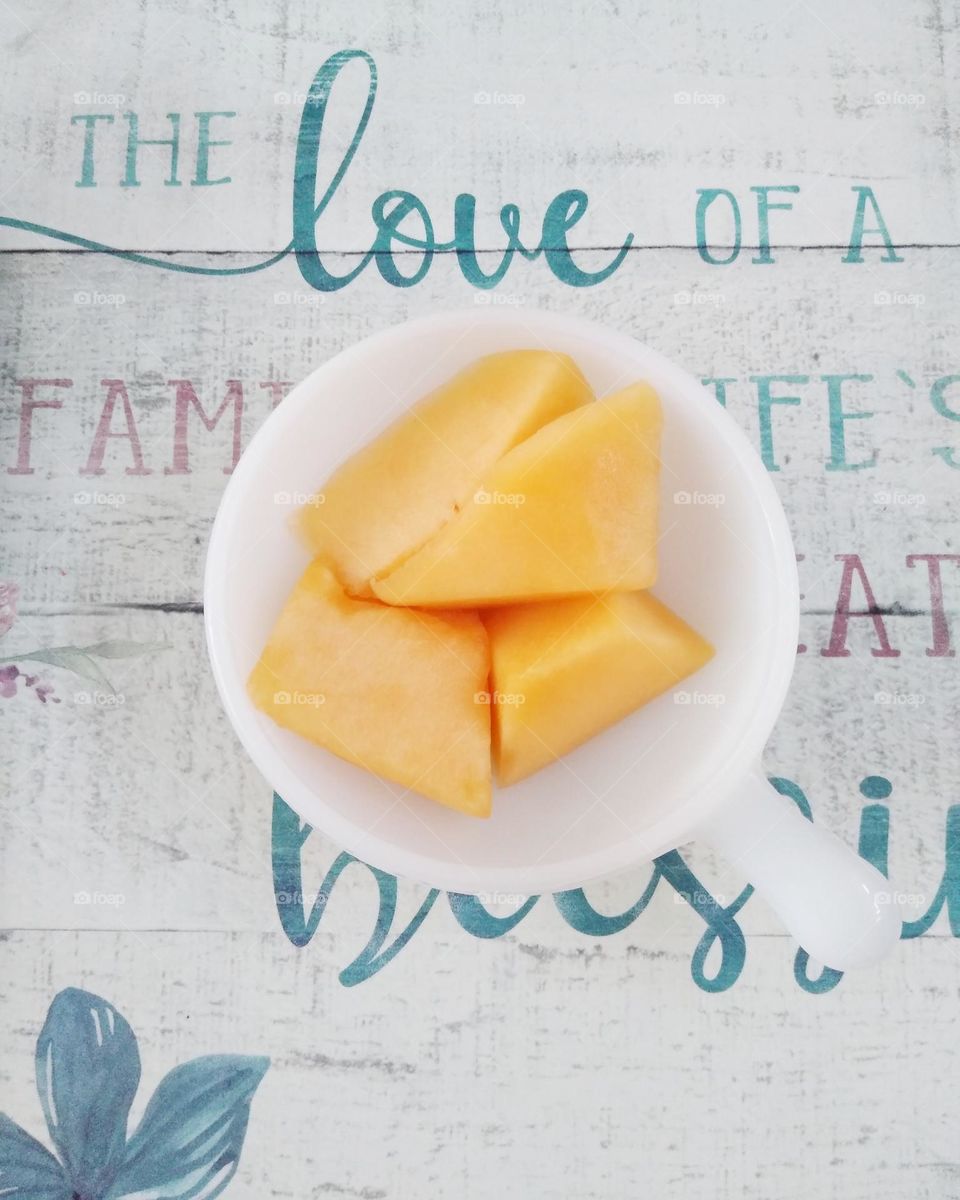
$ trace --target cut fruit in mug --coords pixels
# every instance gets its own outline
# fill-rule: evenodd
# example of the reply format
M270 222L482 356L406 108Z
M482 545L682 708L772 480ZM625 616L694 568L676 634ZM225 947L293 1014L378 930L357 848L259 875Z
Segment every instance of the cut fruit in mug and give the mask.
M204 580L204 617L211 662L222 701L242 744L275 790L302 820L375 869L459 894L543 894L577 888L700 839L737 866L813 959L841 971L876 962L895 945L902 927L888 879L769 784L760 759L789 687L799 636L799 580L789 524L765 466L733 419L695 377L632 337L562 313L468 310L403 322L343 351L296 386L255 435L226 488L211 535ZM694 493L723 498L723 506L681 503ZM291 522L289 496L315 497ZM609 420L618 392L634 396L619 413L621 424ZM432 565L427 583L413 578L413 560ZM438 547L458 556L454 573Z
M482 357L403 413L387 430L348 459L300 512L300 528L314 554L330 560L351 593L370 595L370 578L388 573L438 531L477 490L485 473L505 454L544 425L594 398L585 378L570 356L538 350L521 350Z
M656 391L642 381L597 400L571 357L550 351L516 350L481 358L421 401L335 471L297 515L299 526L316 557L288 598L248 683L249 697L276 723L395 784L473 817L490 815L494 764L501 787L515 783L552 763L702 667L714 652L703 638L645 590L656 581L661 407Z
M513 784L556 760L665 691L704 665L714 654L709 643L648 592L621 592L487 610L482 615L490 637L494 707L494 756L499 783Z
M580 594L646 588L655 582L661 410L655 391L640 383L554 420L508 453L491 468L468 503L431 539L385 578L373 580L373 591L387 603L426 606L484 606Z
M249 693L255 704L277 723L356 764L438 802L473 816L489 816L491 801L489 706L483 703L489 668L488 638L478 616L472 612L430 613L384 605L347 596L332 570L318 558L309 566L288 600L248 683Z

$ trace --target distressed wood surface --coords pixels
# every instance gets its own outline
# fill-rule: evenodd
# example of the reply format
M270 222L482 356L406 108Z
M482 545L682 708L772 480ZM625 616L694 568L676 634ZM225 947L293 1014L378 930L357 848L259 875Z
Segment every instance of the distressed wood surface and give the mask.
M276 1197L486 1195L494 1179L497 1193L512 1198L630 1195L641 1185L651 1194L806 1198L813 1187L830 1195L943 1197L957 1195L956 1124L955 949L942 941L908 943L896 960L826 997L787 997L771 956L734 992L694 1005L676 983L686 963L667 946L651 950L647 937L612 940L603 951L557 939L546 953L527 937L551 936L545 925L500 945L469 942L449 920L431 939L429 980L415 954L398 957L392 974L350 991L338 987L322 960L338 953L339 934L296 956L279 934L157 934L148 941L121 934L60 934L56 954L38 960L32 935L14 934L0 947L6 1033L0 1080L17 1102L17 1119L43 1136L32 1076L34 1025L52 990L79 982L110 995L136 1022L147 1090L170 1065L196 1052L199 1039L212 1052L273 1043L273 1063L255 1103L240 1173L227 1194ZM15 984L8 963L22 967Z
M716 7L681 5L667 18L640 4L526 5L495 13L483 3L449 7L436 0L400 7L379 0L355 6L211 4L202 12L185 3L109 7L109 37L94 23L59 21L50 8L11 5L4 35L11 51L2 142L7 171L4 211L131 249L276 250L289 242L293 152L303 99L320 64L336 50L359 47L375 56L380 90L362 145L318 231L321 246L365 250L371 240L370 203L385 188L409 188L426 201L437 226L448 237L455 194L464 189L478 195L483 245L500 245L499 205L516 200L536 235L545 205L563 187L586 187L592 210L577 232L576 245L615 244L630 229L642 244L692 244L692 195L698 187L727 187L745 195L751 185L797 183L810 202L791 215L771 214L778 242L807 244L844 242L850 226L850 184L882 181L885 213L898 241L958 242L954 69L957 49L956 14L920 0L885 9L863 0L844 6L802 2L773 18L761 0ZM324 137L323 164L331 175L358 120L368 82L359 64L342 77ZM180 187L164 187L170 151L160 146L141 151L141 187L124 189L127 111L138 112L142 138L170 138L169 111L182 113ZM211 154L211 178L230 173L233 186L191 188L196 111L233 111L238 117L213 124L212 136L235 143ZM84 111L116 117L96 132L96 188L78 190L85 128L69 121ZM34 207L46 174L63 182ZM10 234L12 245L50 245L46 240ZM143 204L150 183L163 203Z
M931 1198L960 1196L955 1020L960 952L945 914L880 968L813 995L794 979L796 947L756 896L738 914L746 956L729 990L711 993L694 980L704 918L662 880L646 910L622 932L600 938L574 931L547 896L503 938L471 937L442 896L406 947L369 979L348 988L340 978L375 933L380 893L362 864L344 873L309 944L297 950L280 927L271 870L271 791L242 753L216 697L202 642L201 574L207 536L235 449L232 406L209 431L194 410L177 436L177 383L187 379L207 413L241 394L240 448L291 384L346 345L405 318L457 306L573 310L635 335L725 388L726 408L766 456L801 553L802 644L790 697L764 758L767 771L800 787L820 819L855 843L871 796L890 808L889 865L914 920L932 905L946 868L945 829L958 796L960 565L944 558L939 598L921 556L958 554L960 434L956 108L957 14L931 3L798 5L773 18L764 5L521 7L426 3L410 6L107 4L98 20L72 6L5 4L1 213L120 247L224 269L253 264L290 241L294 147L304 91L328 54L358 46L376 58L380 86L367 134L316 235L329 271L344 275L373 241L370 204L380 191L405 187L425 201L441 238L450 238L456 193L475 193L484 270L500 260L499 205L517 202L526 244L537 244L544 210L559 190L583 187L591 207L570 238L582 269L599 271L631 230L637 245L605 283L572 290L538 262L517 261L492 293L471 288L451 254L439 254L421 284L394 289L371 267L336 294L311 291L290 256L260 274L215 279L171 273L69 248L35 233L0 227L4 309L0 371L1 578L20 584L17 620L2 641L3 663L32 648L131 639L168 648L108 665L116 695L53 667L37 667L56 693L44 706L27 690L0 702L3 837L0 842L0 1109L45 1139L33 1075L33 1045L52 995L71 985L108 997L137 1029L147 1091L171 1065L196 1055L237 1050L270 1055L230 1197L413 1196L620 1197L644 1185L652 1196ZM695 248L696 189L728 188L741 199L744 245L756 244L755 185L799 184L793 212L770 212L774 263L709 266ZM166 137L166 112L182 112L181 187L163 187L164 148L140 153L140 188L122 188L127 109L139 112L143 136ZM845 265L858 184L872 186L903 262L882 262L882 246ZM872 586L889 657L869 616L850 618L843 657L830 652L846 558L855 554ZM358 64L338 83L324 127L324 164L336 170L367 88ZM210 162L232 184L192 189L197 111L235 111ZM730 904L746 882L700 846L683 857L718 904ZM646 865L587 889L601 913L627 911L651 878ZM115 116L96 133L96 188L78 188L84 129L70 118L94 110ZM302 848L307 906L340 849L314 833ZM402 880L387 945L424 904L426 890ZM842 384L843 421L831 409L827 376L870 376ZM773 385L768 436L759 376L804 376ZM107 441L95 437L110 393L116 406ZM35 411L25 438L23 398L61 402ZM849 607L869 604L855 577Z

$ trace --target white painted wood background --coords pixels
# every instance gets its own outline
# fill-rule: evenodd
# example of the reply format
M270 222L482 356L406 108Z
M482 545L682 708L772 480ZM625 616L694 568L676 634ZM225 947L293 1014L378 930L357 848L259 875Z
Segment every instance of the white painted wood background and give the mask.
M61 703L41 707L31 694L0 702L3 772L0 914L0 1108L42 1138L32 1046L51 998L62 986L83 986L112 1000L137 1030L148 1087L176 1061L229 1049L270 1055L230 1197L608 1197L651 1196L914 1198L960 1196L957 1018L960 955L944 917L881 967L816 997L793 982L794 946L755 898L741 914L749 945L743 975L726 993L704 994L689 976L703 921L664 890L626 932L596 942L571 931L545 901L510 935L487 943L467 936L440 902L409 946L372 980L347 990L337 976L370 937L377 897L365 873L343 879L312 942L296 951L279 928L270 873L270 790L244 758L220 708L205 659L199 606L204 546L230 458L230 427L190 429L191 475L172 475L173 391L167 380L189 378L209 409L236 378L245 388L244 443L273 402L265 382L290 383L357 338L410 316L478 301L450 256L438 256L425 282L401 292L372 270L332 296L310 292L290 258L262 274L224 280L167 274L4 228L0 467L4 486L1 576L21 584L20 615L1 652L120 638L170 642L163 654L114 666L122 705L84 704L88 684L48 668ZM196 251L191 261L237 267L288 243L294 147L303 92L327 55L355 45L377 59L380 92L360 151L317 235L331 269L343 273L371 243L370 202L383 189L405 187L424 199L443 238L459 190L477 194L482 246L499 246L499 205L518 202L531 243L553 194L579 185L592 200L572 245L615 247L631 229L638 245L614 277L594 289L565 288L540 263L517 262L490 301L577 311L647 340L703 377L730 377L727 407L758 445L755 374L808 374L800 405L773 412L778 486L802 555L804 656L765 762L769 772L797 781L824 822L855 841L865 775L891 779L891 868L900 886L930 900L942 876L945 815L958 796L958 660L932 657L926 570L905 567L908 553L957 553L958 474L933 449L952 445L960 462L960 428L929 404L929 385L958 367L957 12L938 3L854 4L575 5L253 3L35 4L4 0L0 212L136 251ZM77 93L122 95L147 136L167 136L166 112L184 113L182 179L192 175L196 110L232 110L231 148L213 152L235 182L205 189L162 187L164 164L142 156L140 189L121 189L125 122L98 136L97 188L77 189L83 129L71 126ZM756 242L750 186L800 184L793 213L771 213L775 264L708 267L693 243L697 187L728 187L744 200L744 242ZM843 552L862 555L900 659L873 658L870 622L853 621L848 659L825 659ZM127 443L109 443L102 476L82 477L107 379L126 381L150 474L130 476ZM872 185L904 263L841 264L853 217L852 184ZM876 415L846 425L850 461L879 456L871 470L830 473L825 372L872 374L847 401ZM61 409L35 413L31 475L15 475L22 377L72 379ZM599 908L619 912L643 891L646 867L589 890ZM695 847L685 854L714 894L732 898L744 882ZM358 93L348 80L324 138L341 153ZM314 834L306 850L311 891L339 850ZM944 566L945 607L955 627L960 585ZM402 883L400 922L414 913L424 889ZM78 890L122 896L120 905L75 905ZM524 104L476 105L478 91L523 95ZM677 92L724 96L721 105L674 103ZM923 697L914 705L878 705L877 693ZM915 503L878 503L884 492L923 497ZM82 502L94 492L122 497L114 505ZM920 301L878 304L880 291ZM579 260L602 266L609 248Z

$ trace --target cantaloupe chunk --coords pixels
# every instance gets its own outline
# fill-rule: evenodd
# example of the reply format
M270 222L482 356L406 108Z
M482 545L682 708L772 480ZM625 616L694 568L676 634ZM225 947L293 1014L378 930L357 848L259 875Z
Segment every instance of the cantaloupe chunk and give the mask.
M558 418L507 453L488 473L463 509L417 551L392 572L373 581L374 594L389 604L433 607L482 606L581 594L650 587L656 576L659 440L662 420L658 396L649 385L637 384Z
M576 598L483 611L482 615L490 637L494 719L493 748L498 780L503 786L517 782L559 758L703 666L714 655L711 645L664 605L645 591Z
M517 350L480 358L412 407L378 437L345 461L298 515L300 527L314 553L330 561L351 593L370 596L369 579L392 569L441 528L476 490L484 473L507 452L545 424L594 398L584 376L569 356L551 351Z
M247 685L254 704L278 723L345 759L432 800L473 816L489 816L491 802L490 707L486 697L489 662L486 631L474 612L424 613L351 598L345 594L332 570L319 559L307 569L288 599Z

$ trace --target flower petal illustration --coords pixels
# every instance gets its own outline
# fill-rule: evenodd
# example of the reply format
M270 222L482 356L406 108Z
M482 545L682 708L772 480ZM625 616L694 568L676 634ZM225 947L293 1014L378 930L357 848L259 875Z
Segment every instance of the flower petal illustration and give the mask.
M0 1195L6 1200L71 1200L73 1190L60 1165L50 1152L30 1135L4 1114L0 1114Z
M135 1036L128 1023L108 1002L90 993L72 987L55 996L37 1042L36 1059L37 1085L48 1129L75 1192L85 1197L101 1196L123 1159L129 1110L140 1080L140 1060Z
M140 1124L128 1143L124 1162L105 1198L115 1200L136 1194L137 1200L212 1200L222 1192L237 1169L247 1126L251 1099L269 1064L269 1059L232 1055L199 1057L174 1069L161 1081L150 1101Z

